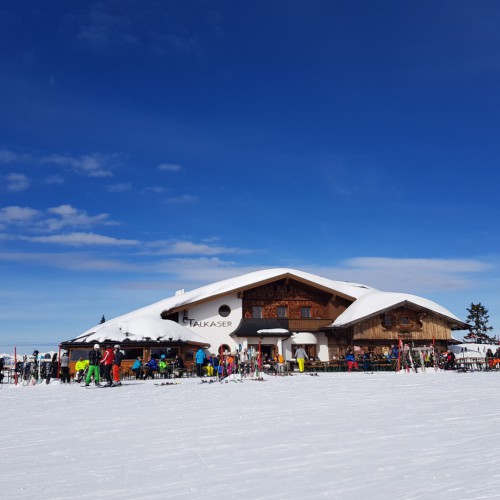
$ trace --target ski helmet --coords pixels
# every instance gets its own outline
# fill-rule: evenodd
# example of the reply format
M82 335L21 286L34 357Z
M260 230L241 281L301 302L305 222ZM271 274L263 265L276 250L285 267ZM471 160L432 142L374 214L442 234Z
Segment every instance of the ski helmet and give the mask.
M95 344L94 347L94 349L99 349L100 348L99 344Z

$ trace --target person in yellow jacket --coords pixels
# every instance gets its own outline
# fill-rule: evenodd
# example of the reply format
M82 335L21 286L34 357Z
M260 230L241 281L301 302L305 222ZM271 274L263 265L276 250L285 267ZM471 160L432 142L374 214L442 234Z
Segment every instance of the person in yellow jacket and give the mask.
M277 353L274 359L275 363L275 368L277 373L283 374L285 370L285 362L284 358L282 354Z
M76 361L75 368L76 373L75 377L77 382L81 383L85 377L89 364L89 360L84 360L81 356L77 362Z

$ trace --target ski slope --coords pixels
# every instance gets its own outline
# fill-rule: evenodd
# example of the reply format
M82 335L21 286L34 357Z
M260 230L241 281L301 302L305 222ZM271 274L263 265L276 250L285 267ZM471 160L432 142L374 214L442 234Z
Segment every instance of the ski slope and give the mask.
M240 499L307 499L328 498L351 499L478 499L499 498L500 482L497 453L500 448L500 372L457 373L428 370L424 373L348 373L270 377L263 382L246 380L241 383L201 383L196 379L182 379L179 385L157 386L151 381L127 381L119 388L89 389L74 385L3 386L0 390L2 417L0 429L0 489L3 498L98 499L216 499L232 497Z

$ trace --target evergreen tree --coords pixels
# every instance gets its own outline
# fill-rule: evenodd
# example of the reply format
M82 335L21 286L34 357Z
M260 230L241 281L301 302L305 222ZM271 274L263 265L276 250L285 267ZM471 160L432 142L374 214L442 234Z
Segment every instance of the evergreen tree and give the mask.
M100 321L100 325L101 324L105 323L106 319L105 321L105 316L103 315Z
M467 341L479 343L492 343L495 341L486 333L492 330L494 328L488 325L489 316L488 313L488 309L484 307L481 303L476 304L472 303L467 310L468 311L467 322L470 325L469 330L469 334L463 339Z

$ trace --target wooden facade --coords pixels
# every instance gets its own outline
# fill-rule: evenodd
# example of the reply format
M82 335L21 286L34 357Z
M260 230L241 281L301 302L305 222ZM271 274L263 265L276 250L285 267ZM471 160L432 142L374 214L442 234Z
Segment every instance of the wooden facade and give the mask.
M252 318L255 306L262 307L262 318L279 318L279 308L286 308L286 317L289 321L326 320L334 321L350 304L347 300L334 294L311 287L292 279L287 278L276 282L252 288L241 293L244 318ZM308 308L311 316L303 317L303 308ZM296 324L300 328L300 323ZM313 328L314 323L310 323Z
M364 352L371 352L375 354L381 354L402 339L404 343L409 343L414 346L429 346L434 344L437 349L447 349L450 344L455 343L451 335L453 323L450 319L416 305L408 303L361 320L343 328L331 328L332 322L349 307L353 301L333 293L321 290L288 278L240 292L243 310L243 319L239 329L248 333L245 329L245 320L252 324L252 328L257 329L258 324L254 308L259 307L263 326L270 319L280 320L280 325L291 331L305 331L313 333L324 333L328 342L328 358L333 359L345 356L348 350L358 347ZM302 317L304 307L310 312L310 317ZM286 311L286 317L280 316L278 311Z
M363 351L373 352L375 354L381 354L393 345L397 345L400 339L405 343L414 346L429 346L434 345L437 349L446 350L449 345L457 342L452 338L450 321L439 315L413 305L404 305L362 320L345 328L327 329L329 351L332 357L343 357L348 349L357 346Z

